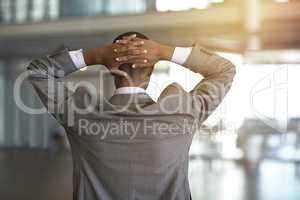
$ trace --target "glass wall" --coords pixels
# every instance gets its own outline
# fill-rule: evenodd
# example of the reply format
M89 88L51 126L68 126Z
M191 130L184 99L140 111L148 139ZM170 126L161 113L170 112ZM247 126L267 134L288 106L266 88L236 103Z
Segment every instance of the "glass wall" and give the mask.
M4 99L4 87L5 89L4 81L3 68L3 64L0 60L0 127L4 127L4 109L5 105L4 107L5 102ZM0 128L0 146L4 144L4 138L5 130L4 128Z
M66 18L82 16L90 16L113 15L122 15L140 13L146 12L148 7L151 11L153 8L153 4L155 4L155 0L125 0L127 1L119 0L90 0L86 1L78 0L0 0L0 23L6 24L15 23L35 22L42 21L51 21L63 18Z
M51 138L51 133L59 131L59 126L51 116L47 113L36 115L29 114L25 112L17 106L14 91L16 80L19 74L23 72L23 68L29 62L22 59L7 59L0 62L0 128L0 148L46 148L49 146L49 142ZM24 82L21 86L19 96L24 105L34 108L41 108L42 106L40 101L37 96L33 94L32 88L28 82Z
M0 3L0 19L2 23L15 23L32 22L44 20L53 20L58 18L59 10L59 0L1 0Z
M184 1L178 0L90 0L86 1L80 0L0 0L0 23L8 24L13 23L40 22L38 21L50 21L67 18L90 16L121 15L136 14L155 11L176 11L192 9L202 9L207 8L216 3L223 3L225 0L201 0L203 1L191 0Z
M141 13L146 12L146 5L147 5L145 0L125 0L127 1L121 0L107 0L106 10L107 14L112 15L116 15L132 13Z
M0 23L6 24L15 23L37 22L42 21L50 21L68 18L92 16L121 15L137 14L156 11L159 12L176 11L180 11L198 9L206 9L216 5L235 4L240 2L236 0L184 0L186 1L178 0L90 0L86 1L80 0L0 0ZM288 3L291 1L285 0L262 0L262 2L284 3Z

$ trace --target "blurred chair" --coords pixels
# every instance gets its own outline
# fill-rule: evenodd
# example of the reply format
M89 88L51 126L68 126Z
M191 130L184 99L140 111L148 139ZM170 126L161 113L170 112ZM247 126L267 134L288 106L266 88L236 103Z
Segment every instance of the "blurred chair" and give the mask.
M246 119L238 131L238 136L237 143L238 147L242 150L244 155L243 162L246 172L251 174L255 174L255 175L259 172L259 168L261 163L265 157L267 153L268 149L268 145L267 144L270 137L275 134L279 135L280 134L278 122L274 120L263 121L259 119Z
M300 177L300 118L291 118L289 121L287 129L288 132L291 132L295 134L295 141L293 147L294 145L295 154L294 159L295 168L295 172L297 177Z
M291 118L289 121L287 129L289 129L287 130L296 134L296 139L295 146L298 150L300 147L300 118Z
M246 119L243 124L238 131L238 139L237 141L238 145L242 150L244 154L243 164L247 173L252 173L257 174L260 166L261 162L266 159L275 160L280 162L284 162L291 163L295 165L295 172L297 177L299 177L300 153L299 143L300 139L299 137L300 133L300 118L291 118L288 123L287 130L283 131L277 127L279 126L276 120L271 120L267 122L262 121L258 119Z

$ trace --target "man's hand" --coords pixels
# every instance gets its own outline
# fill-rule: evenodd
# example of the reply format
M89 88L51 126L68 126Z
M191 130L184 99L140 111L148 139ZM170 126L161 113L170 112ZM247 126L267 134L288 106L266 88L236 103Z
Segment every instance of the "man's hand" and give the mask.
M144 45L144 41L133 41L133 39L137 36L133 35L132 36L124 37L123 39L127 41L131 41L130 45L123 44L118 42L113 44L110 44L100 48L97 48L84 54L84 58L87 65L93 65L100 64L104 65L110 70L116 70L123 64L138 64L136 65L144 64L146 59L145 56L146 51L141 47ZM124 52L123 49L128 49L128 51ZM125 57L128 59L123 59Z
M138 38L125 38L116 42L120 45L122 46L116 50L116 54L117 53L119 57L116 59L120 62L133 63L132 67L134 68L145 67L153 67L158 61L163 60L171 60L171 58L173 54L175 48L170 46L164 45L154 41L150 40L145 40Z
M100 64L104 65L110 70L115 70L119 68L123 64L131 64L133 68L152 67L160 60L171 60L174 51L174 47L169 46L150 40L145 40L138 38L134 35L130 35L132 36L125 37L121 40L118 40L115 44L110 44L101 48L98 48L84 54L84 57L87 65L91 65Z

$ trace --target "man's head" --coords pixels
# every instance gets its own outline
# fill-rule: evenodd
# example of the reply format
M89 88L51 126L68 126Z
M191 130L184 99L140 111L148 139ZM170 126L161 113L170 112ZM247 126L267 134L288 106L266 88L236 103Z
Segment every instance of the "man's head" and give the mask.
M125 87L140 87L146 89L149 83L151 75L153 71L154 66L143 68L133 68L132 65L134 63L125 63L127 64L122 64L119 68L120 71L125 72L128 76L126 77L122 75L116 74L114 73L115 80L115 84L116 88ZM135 34L137 39L138 38L148 40L149 38L142 34L137 32L127 32L120 35L114 39L113 43L116 43L118 39L119 40L123 39L125 37L130 36ZM130 79L131 81L127 80Z

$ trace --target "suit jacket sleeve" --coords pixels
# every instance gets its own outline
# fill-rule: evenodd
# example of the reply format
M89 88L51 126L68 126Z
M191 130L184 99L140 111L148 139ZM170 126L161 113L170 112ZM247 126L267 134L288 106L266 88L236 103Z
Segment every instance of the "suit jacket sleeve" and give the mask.
M187 60L183 65L188 68L193 72L201 74L205 78L199 82L193 90L189 93L191 100L192 114L202 123L217 107L222 101L225 96L229 90L232 84L236 71L235 66L231 62L224 58L216 54L210 52L201 47L200 45L196 44Z
M64 120L67 113L68 103L74 98L75 92L67 88L64 82L64 77L73 72L78 70L71 59L68 49L64 49L49 55L36 59L31 62L27 68L28 75L28 79L31 83L42 102L50 113L61 122Z
M198 122L202 123L217 107L222 101L231 86L235 72L235 66L229 61L222 57L208 51L201 47L200 45L196 44L193 49L187 60L183 65L185 67L196 73L200 74L205 78L201 81L200 81L192 91L188 94L179 84L175 83L168 86L161 94L158 101L161 106L170 113L187 114L192 116Z

